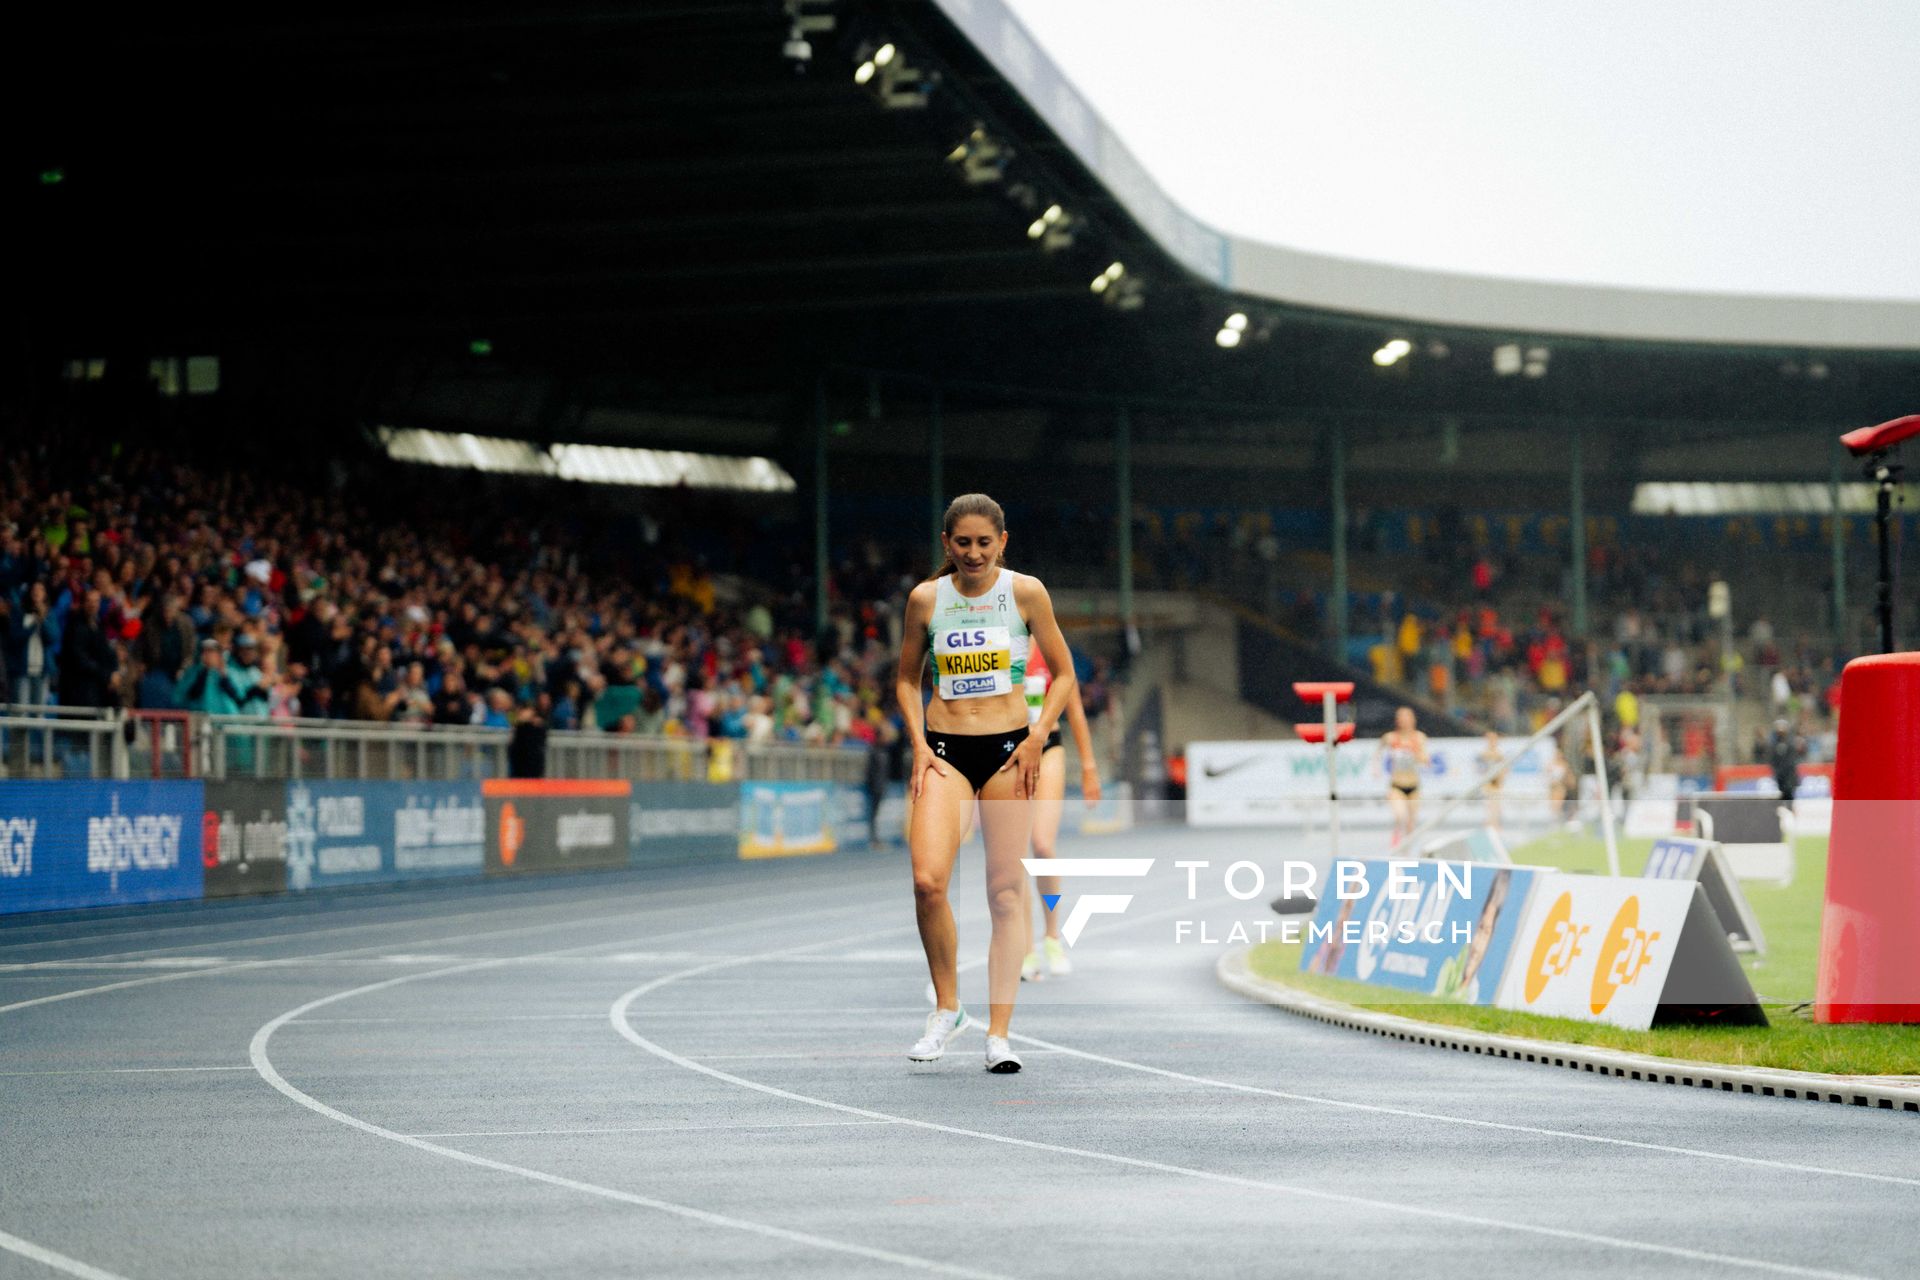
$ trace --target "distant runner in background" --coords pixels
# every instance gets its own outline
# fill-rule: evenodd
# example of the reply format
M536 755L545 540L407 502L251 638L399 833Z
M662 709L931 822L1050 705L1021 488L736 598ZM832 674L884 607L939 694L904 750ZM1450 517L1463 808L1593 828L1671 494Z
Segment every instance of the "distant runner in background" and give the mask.
M1392 843L1395 847L1412 832L1416 823L1422 770L1430 760L1426 735L1417 729L1415 714L1411 707L1401 706L1395 713L1395 728L1381 737L1381 752L1385 761L1388 783L1387 799L1394 816Z
M1485 734L1485 745L1478 757L1479 767L1484 779L1483 787L1486 805L1487 825L1495 833L1500 832L1502 823L1502 789L1505 779L1505 774L1495 774L1503 758L1498 731L1490 730Z

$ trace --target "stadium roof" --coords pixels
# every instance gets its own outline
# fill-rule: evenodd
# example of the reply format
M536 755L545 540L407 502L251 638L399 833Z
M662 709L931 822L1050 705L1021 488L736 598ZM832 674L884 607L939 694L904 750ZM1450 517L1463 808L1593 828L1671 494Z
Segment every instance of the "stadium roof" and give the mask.
M879 369L942 381L955 405L1133 400L1163 413L1146 426L1234 452L1257 421L1270 443L1310 444L1317 424L1338 416L1387 439L1414 423L1504 424L1581 416L1658 440L1686 429L1736 440L1760 431L1818 434L1908 409L1920 360L1912 354L1566 340L1532 332L1407 324L1233 297L1166 251L993 65L935 6L882 0L489 7L389 6L373 17L268 8L215 22L142 9L104 25L71 8L39 16L47 26L7 81L18 132L7 203L33 252L16 304L35 366L112 353L224 355L231 386L246 361L308 351L331 378L357 386L364 420L546 439L772 454L810 406L822 370L844 387ZM1125 284L1095 292L1118 262Z

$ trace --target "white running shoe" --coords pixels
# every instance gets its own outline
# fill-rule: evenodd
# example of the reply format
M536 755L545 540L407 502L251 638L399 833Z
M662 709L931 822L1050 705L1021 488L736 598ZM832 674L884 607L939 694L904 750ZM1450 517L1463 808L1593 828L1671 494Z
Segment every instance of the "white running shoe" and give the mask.
M1044 943L1048 970L1053 976L1064 976L1072 973L1072 965L1066 949L1060 939L1052 936L1046 938Z
M1023 960L1020 975L1022 981L1036 981L1041 979L1045 972L1038 952L1029 951Z
M928 1015L923 1036L910 1049L907 1056L912 1060L921 1062L937 1060L943 1055L949 1043L961 1032L970 1028L973 1024L963 1008L954 1010L937 1009Z
M986 1071L994 1073L1004 1074L1020 1072L1023 1065L1021 1060L1012 1049L1007 1038L988 1036L986 1042Z

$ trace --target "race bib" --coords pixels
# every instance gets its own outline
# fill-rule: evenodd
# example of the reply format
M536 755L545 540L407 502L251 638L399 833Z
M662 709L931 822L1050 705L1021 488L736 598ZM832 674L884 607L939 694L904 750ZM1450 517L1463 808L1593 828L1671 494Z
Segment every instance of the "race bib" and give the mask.
M963 625L935 630L933 649L939 696L946 700L1003 695L1012 692L1012 648L1010 628L1003 626L972 626Z

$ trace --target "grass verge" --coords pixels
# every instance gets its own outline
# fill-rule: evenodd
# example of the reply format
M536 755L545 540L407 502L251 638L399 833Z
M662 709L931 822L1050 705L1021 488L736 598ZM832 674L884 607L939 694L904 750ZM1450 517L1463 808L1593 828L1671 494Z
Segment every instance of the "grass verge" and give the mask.
M1826 840L1802 839L1797 846L1798 869L1793 884L1785 888L1748 882L1742 884L1770 947L1766 957L1742 957L1771 1024L1765 1028L1674 1026L1635 1031L1599 1024L1469 1005L1299 971L1301 945L1272 942L1255 947L1249 965L1261 976L1307 992L1362 1007L1454 1027L1723 1064L1874 1076L1920 1076L1920 1026L1829 1026L1813 1023L1810 1011L1817 971L1819 920L1824 887ZM1605 871L1604 845L1595 837L1556 833L1514 851L1515 862L1589 872ZM1622 871L1636 875L1644 865L1652 841L1621 841Z

